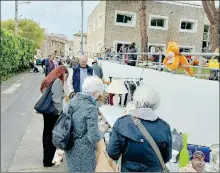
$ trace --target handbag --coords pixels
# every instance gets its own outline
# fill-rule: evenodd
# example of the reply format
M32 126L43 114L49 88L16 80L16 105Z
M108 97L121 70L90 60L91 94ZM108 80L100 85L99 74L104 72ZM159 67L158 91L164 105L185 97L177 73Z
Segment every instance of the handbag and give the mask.
M51 89L53 85L53 82L46 90L36 104L35 103L34 109L38 112L42 114L54 115L58 115L58 111L53 104L52 95L53 95L51 91Z
M73 129L74 129L72 121L72 116L74 112L74 108L71 106L70 106L67 113L63 112L61 114L56 122L56 123L52 132L52 141L53 145L62 150L66 150L66 151L72 148L74 144L74 139Z
M109 157L107 152L106 151L106 146L104 140L102 139L98 144L98 149L96 155L97 163L95 172L120 172L121 170L121 158L123 157L120 157L118 162L116 165L116 162Z
M160 151L156 143L150 134L147 130L143 125L140 120L136 118L131 116L132 120L133 120L135 125L136 125L147 140L155 152L160 162L161 166L163 170L162 172L170 172L168 168L166 166L163 159Z

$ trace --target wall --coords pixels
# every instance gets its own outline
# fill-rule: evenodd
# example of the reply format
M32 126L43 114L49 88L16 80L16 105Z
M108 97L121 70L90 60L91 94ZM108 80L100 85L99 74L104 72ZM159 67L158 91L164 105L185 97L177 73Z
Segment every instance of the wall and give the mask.
M106 1L106 21L105 40L105 46L110 48L113 47L113 42L116 41L125 41L134 42L136 43L136 47L139 48L141 47L140 31L139 13L138 15L139 3L141 1ZM115 25L115 10L132 12L136 13L136 27L118 26Z
M147 4L147 8L146 13L148 29L149 43L156 43L165 44L169 41L171 40L175 40L179 45L184 46L194 46L195 48L194 52L201 52L202 48L202 42L204 26L204 12L202 8L198 8L187 6L170 4L162 2L157 2L149 1L145 4ZM150 29L148 20L150 20L150 15L153 15L151 14L164 16L168 17L168 30L162 30ZM179 31L180 25L180 19L182 18L192 20L196 20L197 22L197 29L196 33L192 33L182 32Z
M216 143L219 143L219 83L214 81L202 80L185 76L145 69L142 76L144 79L144 83L149 85L156 89L159 93L161 97L161 104L157 111L158 115L170 124L172 128L177 128L178 131L184 132L189 134L189 143L205 145L209 146ZM133 67L125 65L116 64L109 62L103 62L102 65L105 79L108 79L109 76L120 77L140 77L143 69L137 67Z
M162 2L147 1L146 5L146 9L147 27L149 40L148 42L152 44L166 44L167 41L174 40L182 46L195 46L195 52L200 52L202 48L202 42L204 23L204 12L202 8L197 8L189 6L179 5L170 4ZM137 49L141 50L140 24L139 10L140 6L140 1L106 1L106 19L105 42L105 47L113 47L113 41L125 41L136 42ZM115 10L132 12L136 13L136 27L132 27L118 26L115 25ZM158 15L167 16L169 21L168 22L168 30L160 30L150 29L149 26L150 14ZM197 33L191 33L179 32L180 22L180 18L184 18L196 20L198 21L197 26Z
M104 41L105 23L105 15L106 1L100 1L98 5L96 7L91 13L88 18L88 34L87 38L88 50L91 54L92 50L92 44L94 43L95 46L94 47L93 53L98 53L99 50L97 50L97 43L100 42L101 44L101 48L105 47L104 46ZM98 18L101 13L102 15L102 23L101 27L98 27ZM93 21L95 18L95 31L93 31ZM89 24L91 24L91 28L89 28ZM90 34L89 32L90 29Z
M80 45L81 41L81 36L79 35L75 35L73 38L73 55L75 56L79 56L80 55L81 43ZM87 52L87 44L84 44L88 42L86 41L87 37L85 36L84 36L83 41L84 42L83 47L83 51L86 52Z

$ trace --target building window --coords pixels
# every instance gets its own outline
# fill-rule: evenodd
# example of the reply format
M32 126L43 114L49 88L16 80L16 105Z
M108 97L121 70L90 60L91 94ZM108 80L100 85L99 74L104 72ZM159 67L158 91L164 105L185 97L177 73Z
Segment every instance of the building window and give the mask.
M98 27L102 27L103 17L103 15L101 13L98 17Z
M95 31L96 23L95 25L96 20L94 18L93 23L93 31Z
M123 51L127 50L127 49L131 43L132 42L126 41L114 41L113 43L113 47L115 52L120 52L121 48L122 50Z
M180 53L184 52L185 53L190 53L194 52L194 47L190 47L189 45L189 47L185 46L181 46L179 47Z
M115 25L122 26L126 26L135 27L136 25L136 13L131 12L119 11L116 10L115 13Z
M197 29L197 21L194 20L182 19L180 21L180 32L190 32L195 33Z
M150 17L149 23L150 21L149 26L151 29L156 29L167 30L168 28L168 17L164 16L152 15Z
M204 52L205 53L210 51L211 50L210 43L210 26L208 25L204 25L203 39L202 46L202 52Z
M165 52L166 46L165 44L153 44L149 43L148 46L149 44L149 50L148 48L149 52L153 53L158 52Z

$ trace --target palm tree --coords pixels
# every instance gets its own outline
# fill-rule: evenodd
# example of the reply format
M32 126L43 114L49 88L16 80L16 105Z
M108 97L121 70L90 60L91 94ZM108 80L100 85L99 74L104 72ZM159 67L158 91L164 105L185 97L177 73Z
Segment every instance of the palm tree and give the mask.
M139 15L140 17L140 25L141 41L141 52L147 53L148 51L148 40L147 29L146 14L146 0L141 0L140 3ZM143 56L141 56L141 60L146 60L147 58L147 56L145 55Z
M219 11L219 6L217 9L215 6L215 1L213 0L202 0L203 8L209 20L210 24L211 43L211 47L212 51L215 51L220 45L219 41L220 37L220 29L219 24L220 26Z

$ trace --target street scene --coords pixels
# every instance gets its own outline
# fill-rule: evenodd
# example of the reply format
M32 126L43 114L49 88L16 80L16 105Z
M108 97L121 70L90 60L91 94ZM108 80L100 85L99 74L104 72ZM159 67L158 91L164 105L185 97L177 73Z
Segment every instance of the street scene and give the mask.
M219 2L214 0L206 1L19 1L1 1L1 58L0 62L1 90L1 172L219 172L219 88L220 48Z

